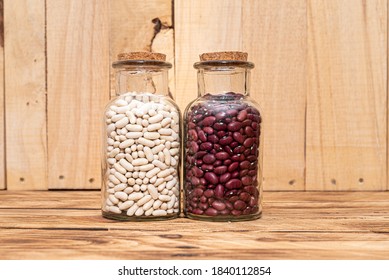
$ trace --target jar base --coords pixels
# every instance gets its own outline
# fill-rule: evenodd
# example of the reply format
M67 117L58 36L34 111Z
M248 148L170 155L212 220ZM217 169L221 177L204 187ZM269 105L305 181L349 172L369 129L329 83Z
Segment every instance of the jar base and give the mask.
M191 219L204 221L213 222L234 222L249 221L258 219L262 217L262 212L248 215L233 216L231 215L219 216L214 216L198 215L190 213L185 213L185 217Z
M167 214L169 215L163 216L127 216L125 213L121 214L110 213L108 212L102 211L102 216L107 219L113 220L126 221L144 222L151 221L158 221L169 220L174 219L179 217L179 213Z

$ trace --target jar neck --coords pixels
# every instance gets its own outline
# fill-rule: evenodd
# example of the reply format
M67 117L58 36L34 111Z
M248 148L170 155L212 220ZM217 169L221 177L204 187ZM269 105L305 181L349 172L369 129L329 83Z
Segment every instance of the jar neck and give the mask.
M237 93L247 96L250 94L250 69L244 68L225 68L221 69L215 68L217 69L198 69L198 75L197 73L198 83L198 95L201 96L205 95L205 94L218 95L230 92Z
M134 93L147 93L159 95L163 95L167 96L169 94L168 83L168 69L155 69L157 68L150 69L144 68L142 69L118 69L116 73L116 96L124 94L131 92Z

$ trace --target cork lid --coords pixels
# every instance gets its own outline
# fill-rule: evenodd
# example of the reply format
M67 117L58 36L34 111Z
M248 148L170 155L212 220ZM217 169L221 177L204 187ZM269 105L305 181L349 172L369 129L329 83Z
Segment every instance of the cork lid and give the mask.
M166 62L166 55L161 53L147 52L141 51L143 52L132 52L122 53L118 54L118 61L113 62L112 65L115 68L129 67L133 68L140 67L152 67L171 68L172 66L170 62Z
M244 52L234 51L224 51L222 52L214 52L204 53L200 55L200 62L196 62L194 65L194 68L199 69L219 70L223 70L237 68L251 69L254 68L254 63L247 61L248 57L248 53Z
M165 62L166 60L166 55L161 53L145 52L129 52L127 53L122 53L118 54L118 60L148 60L161 61Z
M224 52L216 52L204 53L200 55L200 61L209 61L224 60L243 61L247 61L248 55L249 54L245 52L231 51L226 51Z

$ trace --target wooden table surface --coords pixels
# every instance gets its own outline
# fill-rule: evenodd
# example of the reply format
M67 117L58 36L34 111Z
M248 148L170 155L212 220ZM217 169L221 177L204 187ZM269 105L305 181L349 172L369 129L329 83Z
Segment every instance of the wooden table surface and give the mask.
M264 192L264 216L256 221L233 223L216 223L196 221L183 218L159 222L122 222L107 220L101 217L100 207L100 191L45 191L23 192L0 191L0 259L7 259L389 259L389 192Z

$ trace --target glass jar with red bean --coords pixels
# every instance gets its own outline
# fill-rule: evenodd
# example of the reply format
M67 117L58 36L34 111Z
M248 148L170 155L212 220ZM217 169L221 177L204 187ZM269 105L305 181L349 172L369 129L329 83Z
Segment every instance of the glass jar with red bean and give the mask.
M184 210L186 217L203 220L214 221L240 221L257 219L261 216L262 208L262 124L262 116L256 103L249 97L250 77L250 71L255 65L247 60L247 53L236 52L202 53L201 61L194 64L198 72L198 98L188 105L184 114L185 147L184 162L184 195L185 205Z

